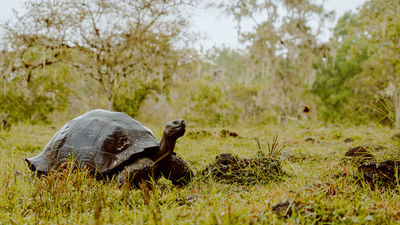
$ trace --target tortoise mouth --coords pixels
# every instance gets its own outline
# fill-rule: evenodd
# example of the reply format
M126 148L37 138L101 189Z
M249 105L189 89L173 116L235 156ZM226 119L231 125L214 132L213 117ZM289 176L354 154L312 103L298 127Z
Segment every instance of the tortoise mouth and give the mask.
M179 119L167 123L165 129L165 135L172 137L173 136L180 137L185 133L186 129L185 130L186 126L185 122L183 119Z
M168 136L173 137L178 137L176 138L183 136L185 132L186 131L185 126L178 126L180 127L175 127L170 129L166 132Z
M178 130L176 131L181 130L185 130L186 127L185 124L181 124L175 127L173 127L173 130Z
M182 127L175 128L174 132L175 131L177 136L180 137L184 135L184 134L186 130L184 125L183 127Z

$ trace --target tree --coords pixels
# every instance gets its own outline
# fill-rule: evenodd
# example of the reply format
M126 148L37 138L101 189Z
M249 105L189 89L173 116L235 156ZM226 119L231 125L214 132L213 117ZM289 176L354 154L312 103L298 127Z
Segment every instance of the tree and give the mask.
M67 66L53 62L51 58L47 62L41 60L43 55L48 55L39 47L33 47L28 49L11 52L3 51L0 54L0 83L1 87L0 100L0 117L11 122L22 122L29 121L34 123L41 122L49 122L49 115L56 110L62 110L66 108L71 91L68 80L72 80L66 75L70 72ZM16 64L16 59L18 59L19 64Z
M333 31L333 36L330 41L331 50L327 56L317 61L314 65L317 71L316 78L312 86L312 93L316 94L325 107L321 112L324 120L334 122L341 121L347 119L353 119L360 118L363 110L361 106L354 104L355 93L349 82L353 77L362 72L362 63L366 61L370 56L374 48L367 41L360 39L360 32L353 29L361 25L354 14L347 12L339 20ZM356 113L349 113L356 110Z
M61 0L57 1L43 0L25 1L25 13L21 15L16 14L16 19L3 25L6 31L6 38L10 45L10 51L21 52L16 54L24 55L33 48L40 48L43 53L38 64L25 63L21 57L16 59L13 66L25 71L36 69L43 69L47 66L61 62L66 64L78 74L82 76L88 76L99 84L108 102L108 109L122 110L126 102L131 103L134 107L126 110L132 110L129 114L135 114L139 105L152 90L160 90L164 88L169 78L179 65L182 53L176 48L187 24L187 16L183 13L185 8L194 0L140 0L136 1L126 0L115 1L99 0Z
M314 84L314 91L328 107L328 111L338 110L340 115L348 116L352 111L357 110L359 116L382 119L392 119L392 125L400 128L400 37L400 2L391 0L377 0L375 1L368 1L354 14L347 13L340 19L335 31L332 41L333 50L326 61L321 61L318 65L320 71Z
M358 17L360 22L359 31L362 34L361 39L368 42L370 45L375 46L376 51L371 56L363 65L363 72L356 76L357 82L354 81L356 90L360 92L369 92L379 97L388 97L391 101L393 105L395 117L393 123L396 128L400 128L400 37L400 2L393 0L378 0L376 1L369 1L364 4L360 10Z
M327 19L331 18L333 14L325 11L322 5L309 0L295 1L287 0L283 1L273 0L234 0L220 4L229 14L233 16L237 23L237 28L240 35L240 40L247 45L248 57L248 62L247 83L264 81L266 86L264 95L269 97L265 98L265 104L271 106L280 112L281 121L285 121L287 117L296 113L299 107L304 101L300 96L304 96L304 90L308 90L313 82L315 72L312 66L312 62L318 57L325 53L328 47L318 41L318 37L323 31L322 27ZM242 22L254 22L254 30L247 32L242 32ZM275 100L270 99L275 96Z

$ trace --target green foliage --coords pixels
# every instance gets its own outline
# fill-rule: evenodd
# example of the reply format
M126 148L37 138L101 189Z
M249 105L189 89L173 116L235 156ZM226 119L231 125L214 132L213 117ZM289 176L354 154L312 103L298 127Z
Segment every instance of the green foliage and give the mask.
M334 30L334 35L331 40L332 50L330 54L314 65L318 72L312 89L313 93L319 97L320 101L324 107L321 113L324 120L335 122L346 120L354 122L366 122L372 119L377 119L387 124L388 120L382 118L382 109L388 115L393 113L399 105L395 102L398 94L398 86L399 72L395 69L400 63L399 53L396 46L399 40L392 37L400 35L397 22L400 18L399 14L393 13L400 7L399 3L388 0L367 1L357 13L347 13L340 19ZM389 108L382 105L380 99L386 99L392 101ZM392 113L387 111L390 107L393 111Z
M367 59L367 49L363 49L359 51L358 46L355 46L359 40L358 39L354 40L354 36L349 34L348 27L355 24L354 17L351 13L346 13L343 17L339 19L338 24L335 28L335 33L333 40L334 53L326 58L324 58L314 65L318 72L317 71L316 79L312 87L312 92L320 97L321 102L324 104L325 108L322 112L323 119L328 120L339 121L348 117L345 106L354 95L353 91L346 85L346 80L347 81L362 71L361 63ZM355 55L351 53L357 51Z
M348 81L362 71L362 64L370 55L370 47L354 40L354 36L344 36L341 42L335 43L335 55L328 56L327 58L320 60L320 62L314 65L317 70L316 80L314 82L311 91L318 96L325 107L322 111L322 119L334 122L340 121L346 119L353 119L358 117L361 115L353 112L360 106L352 105L352 107L348 107L349 102L354 98L357 97L352 88L348 85Z
M63 95L68 102L68 95L65 90L73 90L75 95L69 109L76 115L77 102L86 103L85 107L80 107L82 111L89 108L100 107L112 110L124 111L131 115L136 115L141 105L150 93L167 89L167 85L173 73L175 73L186 58L184 53L174 44L178 41L189 39L183 34L188 23L185 9L197 0L169 1L133 1L127 0L110 2L106 3L94 0L73 2L65 0L55 2L47 0L36 1L25 1L24 10L12 20L2 24L5 31L5 42L7 46L2 53L7 59L2 68L8 70L5 76L7 81L17 70L17 76L27 81L26 88L33 93L25 91L19 95L25 99L29 97L34 99L24 104L27 111L33 111L42 117L36 120L45 120L50 112L63 110L63 102L56 98ZM61 85L65 79L60 78L57 69L68 70L62 75L77 78L75 84L69 85ZM40 82L38 79L52 75L56 87L44 80ZM59 90L55 97L45 98L54 90ZM18 114L18 110L10 109L9 114ZM90 86L89 90L79 89L85 85ZM30 87L38 83L42 87ZM20 82L14 87L21 88ZM48 71L50 66L55 71ZM44 90L51 87L52 91Z
M221 80L225 80L230 83L238 82L244 81L244 77L247 71L246 60L247 60L246 55L243 51L238 50L226 47L218 48L215 47L206 54L205 59L205 70L210 70L215 74L213 75L217 77Z
M196 86L192 86L189 91L187 100L189 104L188 108L191 112L190 114L186 115L187 119L195 122L199 122L211 124L227 124L235 122L238 118L239 110L233 102L229 101L226 95L226 88L224 83L213 82L210 77L206 77L196 82Z
M273 92L269 87L268 81L257 78L248 83L248 79L247 75L248 69L246 63L248 59L246 53L241 51L228 48L215 48L208 52L206 56L195 61L195 69L198 75L191 75L190 77L182 76L172 82L169 94L171 96L169 100L170 106L165 110L177 109L177 111L172 111L173 114L183 114L187 120L201 124L213 125L217 124L222 125L226 125L238 123L263 123L276 122L276 116L275 109L271 103L276 101L275 96L268 96L269 93L264 93L266 89ZM162 111L163 115L169 112Z
M26 121L37 122L49 122L48 119L49 114L54 111L54 102L51 98L44 96L25 96L21 94L16 94L9 92L4 94L0 95L0 103L2 106L1 114L2 113L6 115L6 119L12 122L22 122Z
M266 0L252 1L235 0L221 2L219 6L224 9L226 13L233 17L236 23L241 42L246 44L246 50L242 53L245 65L241 81L248 85L255 85L262 84L264 88L263 94L272 98L265 98L261 104L269 105L269 110L273 107L274 114L278 114L283 121L288 117L299 117L299 107L309 100L308 96L304 96L304 90L308 90L313 79L314 71L311 63L326 51L326 46L318 41L322 26L331 18L333 12L328 12L320 2L307 0L299 1L276 1ZM243 20L253 23L255 29L243 32Z
M7 46L0 54L1 73L0 117L10 121L50 122L51 114L68 109L63 115L76 114L98 107L125 112L132 116L140 116L140 108L147 103L145 114L160 114L160 120L177 115L199 124L225 125L239 123L267 123L291 119L301 121L311 119L319 112L323 120L333 122L365 123L374 118L388 125L400 126L400 68L399 35L400 29L399 2L391 0L368 1L354 13L347 13L339 20L329 44L320 43L319 36L325 23L333 14L325 10L322 4L312 1L248 1L236 0L219 4L220 9L233 16L236 22L241 42L247 46L241 50L224 47L212 49L202 56L195 50L179 44L181 40L192 41L183 37L188 24L184 12L188 4L197 0L171 1L118 1L107 4L97 1L80 2L58 1L39 0L26 2L25 21L16 19L3 24ZM255 23L254 29L247 32L241 32L242 21L253 19ZM311 113L302 113L304 106L312 108ZM258 14L266 14L267 18L259 18ZM163 105L158 103L158 99L164 100ZM319 22L311 27L317 17Z
M2 87L2 91L0 94L0 113L10 122L29 122L36 123L41 122L46 123L50 122L51 113L55 111L62 111L67 107L69 98L71 91L69 84L73 81L69 68L62 64L53 64L46 66L42 66L40 60L46 52L41 51L41 48L33 47L21 53L21 59L25 66L23 70L15 66L19 63L13 57L14 52L2 56L4 61L3 68L11 68L11 70L6 69L1 72L1 77L0 84Z
M114 96L113 103L113 109L117 111L123 112L133 117L137 116L139 110L141 106L151 92L150 88L144 87L136 87L132 90L128 91L124 92L125 91L119 91L119 94Z
M377 1L367 1L360 10L358 19L361 25L359 31L362 34L361 39L368 42L368 44L375 47L375 51L363 65L363 72L356 76L351 84L354 86L355 91L361 94L366 93L371 93L369 98L362 99L363 105L373 105L377 98L384 98L390 100L393 107L393 112L396 116L392 124L396 127L400 127L400 87L399 83L400 79L400 51L399 47L400 25L400 16L398 12L400 11L400 1L381 0ZM379 118L380 115L373 115Z

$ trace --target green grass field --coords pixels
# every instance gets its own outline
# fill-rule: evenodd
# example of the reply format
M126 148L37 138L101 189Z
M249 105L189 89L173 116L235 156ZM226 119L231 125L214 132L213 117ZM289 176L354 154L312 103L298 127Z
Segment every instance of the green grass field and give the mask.
M372 188L364 182L357 183L351 176L334 176L340 173L351 174L357 168L355 163L342 160L344 153L352 147L363 145L371 145L377 161L400 158L400 146L390 137L397 132L392 129L371 126L350 128L330 126L290 124L286 126L233 127L228 129L237 133L243 138L233 137L221 137L220 133L223 128L188 128L186 135L178 140L176 152L187 161L196 173L194 180L187 187L174 187L167 179L161 179L155 189L149 192L121 187L115 182L106 183L93 179L84 172L74 171L66 171L41 179L34 179L23 159L38 154L60 126L46 126L16 125L9 131L0 131L0 224L393 224L400 223L400 196L398 188ZM291 175L267 183L263 182L247 185L223 182L203 177L200 172L220 153L229 152L248 158L254 157L259 148L254 138L260 138L263 150L267 151L267 141L271 141L274 135L279 135L280 146L286 145L282 151L290 151L291 157L282 161L285 172ZM293 198L297 209L287 218L278 215L272 211L272 206L288 198ZM159 139L163 128L151 127ZM344 143L344 138L352 138L352 142ZM314 142L305 140L313 137Z

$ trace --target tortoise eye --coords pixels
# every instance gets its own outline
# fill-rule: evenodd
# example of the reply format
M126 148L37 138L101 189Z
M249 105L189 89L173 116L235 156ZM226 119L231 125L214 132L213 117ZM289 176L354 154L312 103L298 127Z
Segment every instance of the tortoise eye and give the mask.
M174 125L178 125L180 123L178 121L174 121L173 123Z

